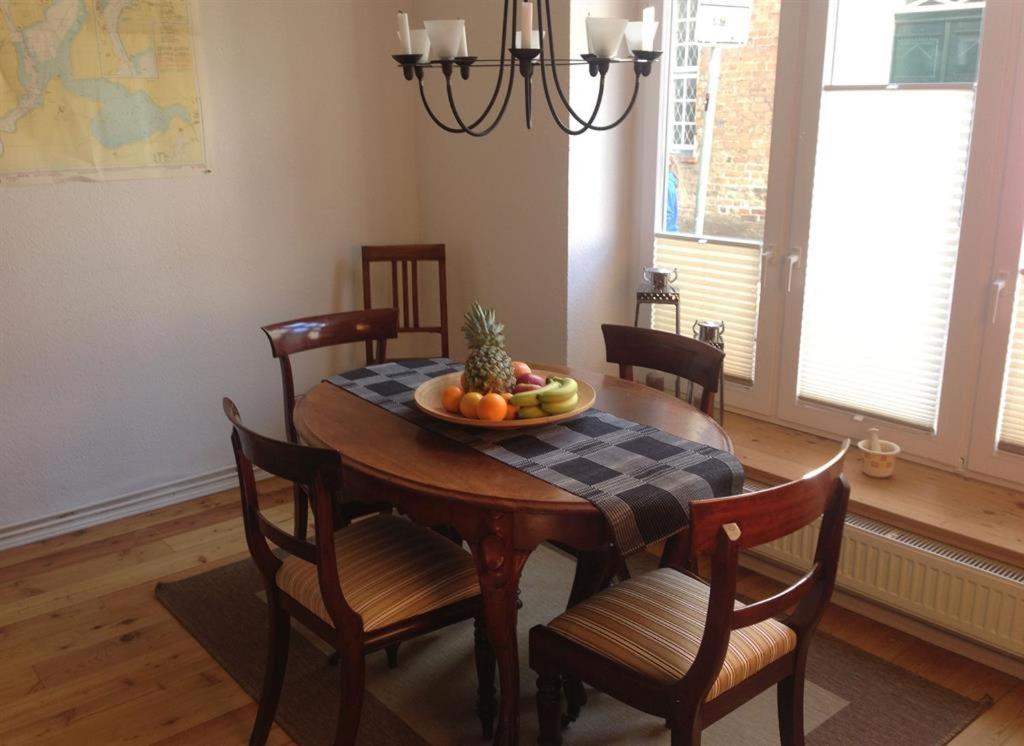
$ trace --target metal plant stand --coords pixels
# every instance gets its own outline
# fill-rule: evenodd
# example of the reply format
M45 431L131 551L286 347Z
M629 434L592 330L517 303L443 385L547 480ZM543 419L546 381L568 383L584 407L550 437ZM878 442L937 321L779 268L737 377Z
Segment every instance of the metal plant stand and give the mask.
M724 321L712 320L697 320L692 327L694 338L711 345L725 352L724 335L725 328ZM719 423L724 426L724 409L725 381L724 364L721 370L718 396L719 408ZM692 383L690 383L690 393L692 399Z
M679 292L674 286L669 285L665 288L656 288L649 282L642 282L636 293L636 300L634 326L639 326L639 320L640 308L642 304L655 305L670 305L675 307L675 332L678 336L681 332ZM678 399L680 393L680 380L676 376L675 387L675 395Z

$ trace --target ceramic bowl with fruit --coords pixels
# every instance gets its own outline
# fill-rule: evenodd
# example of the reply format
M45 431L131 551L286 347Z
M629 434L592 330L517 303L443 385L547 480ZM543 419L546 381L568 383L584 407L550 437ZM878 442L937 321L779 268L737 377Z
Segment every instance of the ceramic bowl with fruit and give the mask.
M485 309L475 302L466 315L463 330L471 351L462 374L453 373L438 377L421 385L415 392L415 404L424 412L439 419L477 427L501 428L534 426L556 422L575 417L593 405L597 393L586 382L578 381L559 372L531 368L527 363L513 361L506 351L502 324L498 322L493 309Z

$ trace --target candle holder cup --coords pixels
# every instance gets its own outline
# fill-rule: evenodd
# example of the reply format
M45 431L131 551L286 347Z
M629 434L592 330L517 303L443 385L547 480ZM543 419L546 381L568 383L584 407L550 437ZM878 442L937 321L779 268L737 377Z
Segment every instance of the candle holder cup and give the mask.
M475 56L465 56L461 57L456 57L454 61L459 68L461 76L463 80L468 80L470 76L470 69L472 65L478 58Z
M591 77L595 77L599 75L603 76L607 74L610 68L611 62L611 58L603 58L591 53L581 54L581 58L588 64L589 73Z
M413 53L411 54L398 54L392 55L393 59L402 67L405 79L411 81L415 75L416 67L422 56L420 53Z
M663 52L658 51L642 51L638 50L633 52L635 69L637 74L645 77L649 76L652 70L653 62L660 58Z
M541 54L542 50L538 48L511 48L509 53L518 61L520 72L524 78L528 78L532 77L533 60Z

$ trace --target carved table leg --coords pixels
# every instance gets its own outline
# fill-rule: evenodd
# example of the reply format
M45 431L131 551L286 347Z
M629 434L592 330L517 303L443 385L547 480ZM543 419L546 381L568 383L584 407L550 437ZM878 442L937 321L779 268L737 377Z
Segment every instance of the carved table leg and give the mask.
M489 517L487 534L478 542L469 542L476 565L482 592L487 636L493 647L498 666L500 697L497 728L494 738L495 746L513 746L518 743L519 707L519 668L517 638L517 607L519 578L529 552L516 550L512 547L510 516L498 513Z

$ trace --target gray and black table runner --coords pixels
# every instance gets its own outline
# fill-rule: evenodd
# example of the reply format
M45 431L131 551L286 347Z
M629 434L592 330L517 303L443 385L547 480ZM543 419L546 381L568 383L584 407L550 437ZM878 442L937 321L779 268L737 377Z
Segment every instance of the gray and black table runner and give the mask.
M679 531L688 524L688 503L693 500L741 493L744 480L742 465L731 454L593 409L574 419L551 425L524 429L488 429L460 426L432 418L419 410L414 403L414 390L429 379L463 369L462 365L446 358L404 360L357 369L328 378L329 382L415 424L473 448L504 463L590 501L605 514L618 548L625 556Z

